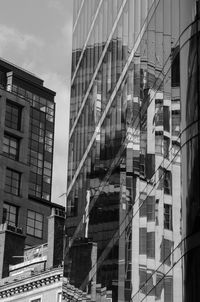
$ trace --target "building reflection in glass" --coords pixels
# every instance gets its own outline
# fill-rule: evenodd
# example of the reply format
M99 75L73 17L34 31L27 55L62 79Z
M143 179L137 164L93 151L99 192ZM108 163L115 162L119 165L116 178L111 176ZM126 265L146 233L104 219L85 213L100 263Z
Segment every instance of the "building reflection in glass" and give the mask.
M78 283L80 288L92 293L94 284L98 283L112 290L112 301L163 301L168 302L199 301L198 291L199 285L199 244L197 239L200 225L199 219L199 73L198 54L199 50L198 17L198 7L194 1L163 0L157 1L117 0L87 1L74 1L74 21L70 123L66 233L69 245L66 245L65 274L70 277L72 283L77 284L73 272L73 258L78 261L82 275L82 284ZM91 260L85 263L72 254L72 250L77 250L80 243L80 255L84 254L82 246L88 242L87 254ZM95 248L97 252L95 259L94 252Z
M182 135L182 159L183 167L182 171L183 197L183 235L185 243L183 263L184 272L184 301L198 301L200 298L200 280L199 276L200 260L200 206L199 181L200 183L199 172L199 87L199 30L198 26L199 22L199 1L191 1L190 6L185 0L181 12L181 57L181 93L183 106L182 107L182 122L183 126Z

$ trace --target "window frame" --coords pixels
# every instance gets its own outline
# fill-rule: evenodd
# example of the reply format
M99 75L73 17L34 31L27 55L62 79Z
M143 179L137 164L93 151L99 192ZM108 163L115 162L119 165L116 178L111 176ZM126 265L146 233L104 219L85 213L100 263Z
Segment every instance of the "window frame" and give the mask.
M4 202L3 205L3 213L2 222L3 224L5 223L9 223L7 224L15 227L19 226L18 225L18 217L19 207L10 203L6 202ZM5 205L9 206L9 210L7 214L9 215L9 218L10 218L10 214L16 215L15 216L15 221L14 223L9 219L7 221L7 218L4 222L4 211L5 207L4 207ZM10 207L11 207L15 208L16 212L17 213L13 213L10 211Z
M26 226L26 233L27 235L42 239L43 237L44 218L44 215L40 213L30 209L27 209L27 213ZM41 221L36 219L36 214L41 216L42 220ZM30 212L34 213L34 218L33 218L29 216L28 215L29 211ZM36 231L40 231L41 232L41 236L36 235ZM39 225L38 224L38 222L41 223L41 229L35 226ZM33 229L33 234L28 231L28 228ZM34 222L33 223L33 225L30 224L30 221ZM29 225L28 223L29 221Z
M5 121L5 125L7 128L19 131L21 130L21 126L22 122L21 120L22 116L22 106L13 102L9 100L7 100L6 103ZM14 113L14 110L17 110L17 114ZM14 118L14 116L17 120L16 123ZM9 111L8 109L10 106L11 110Z
M21 180L21 174L20 172L15 170L8 167L6 169L5 179L4 190L5 192L16 196L20 196ZM8 177L7 172L8 171L12 172L10 179L11 180L9 184L7 182ZM18 179L14 179L12 175L14 174L14 173L18 175L19 178ZM18 183L19 184L15 187L12 185L14 181L17 181ZM14 194L16 188L17 192L17 195L15 192ZM12 188L8 190L6 188Z
M8 157L14 160L19 160L19 153L20 143L20 139L17 137L10 134L6 132L4 133L3 142L3 154ZM16 147L11 146L11 142L13 141L14 142L15 140L16 144ZM4 138L5 139L9 139L8 144L5 144ZM4 147L7 146L8 148L8 152L4 151ZM16 154L15 154L9 151L13 150L11 149L16 150Z
M29 299L29 302L42 302L42 296L40 295L41 296L36 296ZM40 299L40 300L39 301L39 299Z
M163 214L164 218L163 216L164 229L171 230L171 231L173 230L172 211L172 205L168 204L164 204L164 212ZM169 211L167 212L166 210L168 207Z

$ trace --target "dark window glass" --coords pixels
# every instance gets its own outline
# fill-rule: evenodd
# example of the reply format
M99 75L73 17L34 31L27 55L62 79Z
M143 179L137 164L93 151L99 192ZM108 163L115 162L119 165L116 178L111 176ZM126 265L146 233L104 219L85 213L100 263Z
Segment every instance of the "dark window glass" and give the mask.
M141 176L145 176L145 158L144 154L140 154L140 160L139 164L140 174Z
M155 232L148 232L147 235L147 257L150 258L155 258Z
M9 135L5 134L3 140L3 152L9 157L15 160L18 160L19 154L19 140L16 138Z
M140 292L141 292L146 295L147 293L147 282L146 284L147 280L147 271L143 269L140 268L139 272L140 282L139 286L140 288Z
M149 179L154 175L155 171L155 154L148 154L147 152L146 157L146 166L145 164L146 168L146 177Z
M3 209L3 219L2 223L3 223L7 222L8 224L13 226L17 226L18 210L19 209L15 206L5 203L4 202Z
M173 110L172 113L172 135L175 136L179 136L180 132L180 126L181 120L180 122L181 117L180 114L180 110Z
M164 228L167 229L172 230L172 206L167 204L164 204Z
M172 194L172 178L171 171L169 171L164 168L160 167L159 170L159 182L158 189L160 189L164 188L164 193L166 194L170 194L168 195Z
M43 222L43 215L34 211L28 210L27 215L27 234L40 238L42 238Z
M165 263L167 265L171 265L171 251L173 246L173 242L171 240L165 239L164 240L164 236L161 244L161 257L160 262Z
M18 172L11 169L7 168L6 173L5 188L5 192L10 193L14 195L19 195L20 193L20 182L21 174Z
M172 87L176 87L180 86L180 50L178 45L176 48L172 49L172 60L171 75Z
M159 132L156 132L155 135L155 151L157 154L161 154L163 153L162 149L163 141L163 133Z
M164 193L166 194L170 194L171 196L172 192L172 178L171 171L165 170L164 173Z
M139 254L146 254L147 252L146 244L147 242L147 229L145 228L140 228L139 231Z
M164 151L163 149L164 153L164 157L166 158L169 158L169 154L170 140L168 137L164 137L164 147L163 145L164 149L163 147Z
M153 196L148 196L146 201L147 203L147 221L154 221L155 219L155 197Z
M164 130L169 132L170 130L170 116L169 107L167 106L163 106L164 122L163 120L164 124Z
M31 140L29 146L29 162L31 167L31 171L29 185L29 193L30 195L38 198L42 198L49 201L50 200L51 186L52 163L53 141L53 131L47 130L47 120L45 123L46 100L40 97L41 106L39 111L37 108L31 108L31 119L30 134ZM48 109L53 117L53 111L54 105L52 104L48 104L51 105Z
M156 275L156 282L155 293L157 300L160 300L161 298L161 296L163 289L164 284L163 275L158 273Z
M165 302L169 302L173 301L173 281L172 277L170 277L166 276L164 279L164 300Z
M21 126L21 107L11 102L7 102L6 105L5 125L5 126L16 130L20 130Z
M75 197L71 195L70 194L67 200L67 205L66 210L67 216L76 216L78 213L78 198L76 195ZM92 210L90 215L92 218L92 212L94 212L94 208L93 211Z
M41 198L42 190L42 176L38 174L32 172L30 173L29 184L29 194L36 197ZM32 168L31 169L32 171Z
M146 196L147 198L146 194L142 193L140 195L140 210L139 208L140 217L144 217L147 215L146 211L147 213L146 207L147 203L146 200Z

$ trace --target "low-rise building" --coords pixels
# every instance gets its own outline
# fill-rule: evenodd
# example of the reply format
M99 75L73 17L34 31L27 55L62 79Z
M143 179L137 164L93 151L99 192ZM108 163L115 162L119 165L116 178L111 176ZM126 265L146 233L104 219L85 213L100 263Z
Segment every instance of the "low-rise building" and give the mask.
M78 289L77 285L83 281L84 267L89 265L92 267L96 261L96 244L87 239L81 239L77 242L75 247L76 251L69 260L68 265L75 269L70 270L69 278L63 277L63 244L64 240L63 231L65 217L63 209L54 207L48 219L48 242L44 244L29 248L23 249L23 256L17 256L19 264L9 265L9 276L0 280L0 300L7 302L50 302L73 301L83 301L88 302L92 301L105 302L112 302L112 292L103 287L99 284L96 284L96 277L94 274L91 295L86 294L83 290ZM15 240L17 249L24 247L20 243L20 237L23 244L24 239L22 234L13 233L12 235ZM6 231L7 236L12 240L10 231ZM81 268L79 273L77 267Z

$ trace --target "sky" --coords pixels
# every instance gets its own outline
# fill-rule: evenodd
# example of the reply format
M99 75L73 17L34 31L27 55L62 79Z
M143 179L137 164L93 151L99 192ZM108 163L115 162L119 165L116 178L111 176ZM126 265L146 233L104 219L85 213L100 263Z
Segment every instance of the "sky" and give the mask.
M52 195L52 201L64 205L65 203L65 195L58 197L66 192L67 166L67 160L69 113L70 87L71 57L72 27L72 10L73 0L0 0L0 57L28 70L44 80L44 86L56 92L56 118L55 135L54 158Z

